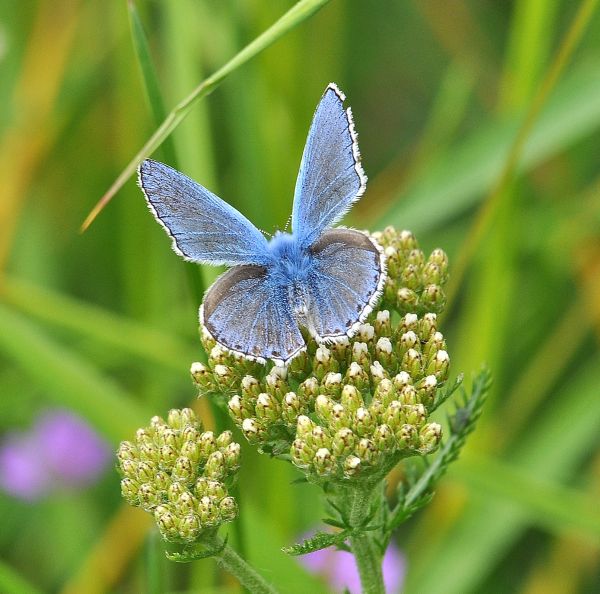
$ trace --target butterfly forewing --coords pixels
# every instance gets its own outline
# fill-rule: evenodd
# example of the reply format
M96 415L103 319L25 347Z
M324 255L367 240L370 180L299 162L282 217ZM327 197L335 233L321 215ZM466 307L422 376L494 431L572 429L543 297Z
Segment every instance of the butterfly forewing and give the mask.
M344 110L343 103L345 97L334 84L329 84L315 112L304 151L295 190L292 218L292 227L295 235L303 246L308 246L319 237L324 230L339 221L351 206L364 192L367 180L360 163L360 156L350 108Z
M311 247L314 260L309 281L309 304L307 314L308 323L312 332L320 338L338 338L352 333L371 311L381 293L385 279L385 268L381 249L371 238L358 231L340 228L326 231Z
M239 212L208 190L183 174L164 164L148 159L141 164L139 170L139 182L151 210L173 241L173 249L187 260L215 265L220 264L232 265L239 264L265 264L269 261L268 246L266 240L259 230Z
M230 350L248 357L286 362L301 351L306 346L290 307L287 288L274 285L265 268L260 266L236 266L218 278L206 294L200 315L200 322L217 342Z

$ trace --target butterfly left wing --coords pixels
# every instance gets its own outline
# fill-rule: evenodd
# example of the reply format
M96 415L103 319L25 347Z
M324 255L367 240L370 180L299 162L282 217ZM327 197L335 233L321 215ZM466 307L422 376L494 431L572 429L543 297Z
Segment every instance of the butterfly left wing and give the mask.
M315 112L303 154L295 191L292 218L292 229L303 247L307 247L320 236L325 229L338 222L351 206L365 192L367 179L360 163L360 155L351 110L342 106L346 96L332 82L327 88Z
M267 269L261 266L246 265L234 267L219 277L206 293L204 301L200 309L200 323L216 341L227 349L247 357L265 360L270 359L282 363L286 363L305 348L305 343L291 309L288 297L287 287L274 285L268 275Z
M178 171L162 163L147 158L139 167L139 184L145 195L149 208L171 238L174 251L187 260L199 263L235 265L240 264L268 264L271 259L265 237L250 221L234 208L204 187Z
M332 339L353 335L360 323L364 321L372 310L381 294L386 278L385 263L381 247L372 239L365 234L352 229L339 228L325 231L310 249L313 259L308 287L309 294L308 307L306 314L307 324L312 333L321 339Z

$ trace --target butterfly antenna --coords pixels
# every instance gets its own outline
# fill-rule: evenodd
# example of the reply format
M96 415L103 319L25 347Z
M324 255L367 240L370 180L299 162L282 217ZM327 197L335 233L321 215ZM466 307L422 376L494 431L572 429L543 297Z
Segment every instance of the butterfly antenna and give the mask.
M261 232L262 233L268 236L268 237L272 237L274 235L262 229L259 229Z
M290 214L288 218L283 231L286 232L288 228L290 225L292 218L292 214Z

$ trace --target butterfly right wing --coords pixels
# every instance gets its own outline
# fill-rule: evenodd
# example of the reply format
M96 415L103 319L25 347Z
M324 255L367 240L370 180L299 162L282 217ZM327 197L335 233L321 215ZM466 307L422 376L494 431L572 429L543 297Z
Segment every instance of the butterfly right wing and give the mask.
M172 168L154 160L147 159L141 163L138 171L140 187L143 191L150 209L158 221L172 239L174 251L187 260L199 263L232 265L243 264L268 264L270 260L266 239L256 227L238 211L204 187Z
M219 277L206 293L200 312L200 323L215 341L227 349L247 357L263 360L270 359L280 363L286 363L305 348L305 343L290 306L287 287L272 284L264 267L252 265L234 267Z

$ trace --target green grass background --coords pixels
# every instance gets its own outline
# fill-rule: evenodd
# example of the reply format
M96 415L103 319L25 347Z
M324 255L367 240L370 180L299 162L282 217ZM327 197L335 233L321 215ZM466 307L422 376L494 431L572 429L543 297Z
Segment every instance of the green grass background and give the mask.
M495 382L482 418L463 455L443 481L432 504L398 531L397 542L409 559L406 592L420 594L518 593L522 594L600 592L600 359L600 15L594 0L491 0L302 1L301 10L269 29L294 4L288 0L112 0L4 0L0 10L0 432L29 425L42 408L61 405L77 411L114 445L154 415L194 401L188 366L203 357L197 335L197 309L202 292L219 271L187 265L174 254L131 178L83 235L78 229L89 212L170 111L208 76L238 57L208 85L155 154L217 192L267 232L286 225L295 179L312 112L327 82L334 81L346 92L354 112L369 188L346 222L375 230L389 224L414 230L425 251L442 246L451 258L449 307L443 321L454 372L472 373L488 362ZM41 592L82 593L239 592L234 581L217 573L211 559L182 567L166 561L143 513L121 504L117 473L111 469L99 484L83 492L64 492L31 506L0 494L0 591L10 594ZM322 517L317 491L290 483L298 475L285 463L259 458L246 444L240 485L241 521L231 540L286 593L327 591L278 550ZM203 401L195 403L209 427L224 424ZM240 56L239 52L266 29L265 43Z

